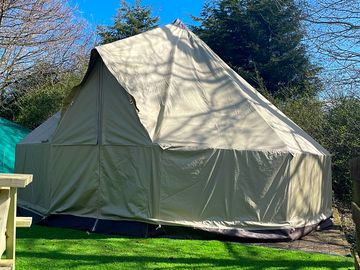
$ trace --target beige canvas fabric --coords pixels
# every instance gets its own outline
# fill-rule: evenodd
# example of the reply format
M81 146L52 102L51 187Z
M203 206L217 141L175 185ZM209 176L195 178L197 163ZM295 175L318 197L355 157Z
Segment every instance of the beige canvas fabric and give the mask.
M331 215L331 178L329 153L232 70L197 37L188 30L175 25L168 25L133 37L95 48L87 74L74 95L71 103L56 126L56 130L48 135L48 142L40 144L35 140L26 139L18 145L16 167L18 172L34 173L34 180L30 187L20 193L19 200L21 206L45 216L53 214L64 214L110 220L133 220L159 224L181 225L205 229L250 230L293 229L318 223ZM57 123L58 119L54 118L47 123Z
M232 70L197 37L189 31L173 25L169 25L130 38L102 46L96 48L111 73L126 90L135 98L139 112L139 118L153 141L165 147L170 146L194 146L204 148L212 147L216 148L244 150L281 150L293 152L307 152L317 154L327 154L329 153L271 104L237 74Z
M61 116L59 111L51 117L46 121L35 129L27 136L23 140L18 143L20 144L27 144L44 143L49 142L59 122Z

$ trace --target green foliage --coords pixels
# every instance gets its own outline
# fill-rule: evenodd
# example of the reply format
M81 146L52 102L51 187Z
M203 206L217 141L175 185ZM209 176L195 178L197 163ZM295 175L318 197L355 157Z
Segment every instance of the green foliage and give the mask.
M30 120L30 116L29 113L33 112L38 114L38 116L32 116L39 119L40 111L36 112L35 109L38 104L34 102L39 102L42 109L45 109L42 119L46 119L48 117L49 111L54 111L49 108L46 109L42 107L44 105L45 99L48 99L48 106L58 107L59 100L63 94L62 87L71 87L72 85L71 80L79 81L81 72L72 70L63 69L59 69L46 62L38 62L33 65L31 73L16 77L16 79L7 90L0 98L0 105L0 116L13 121L23 124L28 127L33 128L36 121L32 124ZM33 110L29 109L33 106ZM57 95L61 95L58 98ZM31 104L32 101L35 104ZM38 91L41 93L36 93Z
M59 270L66 269L82 270L103 269L109 270L126 269L242 269L250 270L261 269L288 269L303 270L318 269L329 270L333 269L346 270L353 267L353 259L341 256L331 256L323 254L284 250L254 246L246 244L217 241L186 240L163 238L142 238L114 236L95 234L75 230L36 226L29 228L19 228L17 234L17 256L16 261L18 269L36 270L55 269Z
M263 86L269 93L278 98L298 97L305 93L309 95L313 95L322 88L317 76L319 69L310 63L305 47L301 42L304 36L304 31L300 25L301 9L295 4L294 0L282 0L278 1L268 0L218 0L214 3L208 2L201 12L201 17L196 19L202 24L198 27L193 27L193 31L197 34L226 62L242 76L256 87ZM291 88L293 92L282 91Z
M64 99L68 94L72 88L80 82L80 76L76 74L68 74L59 81L55 83L48 82L43 85L37 87L37 89L33 89L22 96L18 101L16 105L18 109L15 118L16 122L31 129L35 128L61 109Z
M299 126L316 140L322 144L327 135L327 131L325 127L327 121L323 102L311 97L302 97L298 99L276 100L275 101L276 106L289 117Z
M332 161L333 163L333 182L334 192L337 198L342 201L350 202L351 198L352 184L350 174L349 161L353 158L360 156L360 99L352 97L337 97L328 105L326 133L326 137L324 138L325 144L333 155Z
M352 185L349 168L349 161L355 157L360 156L360 100L353 97L336 97L326 101L321 101L314 98L304 97L299 99L275 100L275 104L289 117L330 152L332 156L332 174L334 195L336 200L348 204L351 200Z
M121 0L121 7L117 10L117 14L114 18L114 25L110 26L100 26L97 28L97 32L101 39L100 43L104 44L119 40L150 30L156 27L160 17L154 17L151 15L151 11L150 7L145 6L141 6L141 0L136 0L135 5L133 6L129 5L125 0Z

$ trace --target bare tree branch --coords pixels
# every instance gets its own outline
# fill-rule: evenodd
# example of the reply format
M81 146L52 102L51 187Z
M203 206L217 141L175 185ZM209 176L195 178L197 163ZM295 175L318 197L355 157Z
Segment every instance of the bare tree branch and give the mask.
M309 47L317 57L320 63L327 63L324 65L324 78L336 88L341 88L345 91L352 91L353 94L360 96L360 89L359 91L360 82L360 1L356 0L316 0L312 1L304 0L299 0L299 4L303 7L304 12L303 21L307 29L307 39L305 40L309 45Z
M86 56L91 38L85 21L76 16L76 9L70 5L69 1L57 0L0 0L0 97L3 97L10 93L8 89L19 77L23 78L31 74L32 68L36 63L45 62L56 70L73 68L85 54ZM3 99L0 98L0 106Z

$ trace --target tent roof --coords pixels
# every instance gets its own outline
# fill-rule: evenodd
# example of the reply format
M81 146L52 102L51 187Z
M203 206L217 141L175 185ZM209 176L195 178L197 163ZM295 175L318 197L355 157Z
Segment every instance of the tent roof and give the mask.
M95 48L103 61L122 87L135 99L140 121L147 131L153 142L158 144L164 148L173 147L220 148L229 149L304 152L329 155L327 151L267 100L219 58L208 46L189 30L177 22L125 39L101 46Z
M133 97L140 123L145 129L151 142L163 148L204 149L227 149L276 152L309 153L320 155L330 155L327 151L251 86L214 53L209 47L179 21L132 37L96 47L92 52L88 70L80 86L74 88L73 93L70 97L74 100L80 97L79 93L90 79L90 74L101 60L123 89ZM21 143L37 143L49 140L57 128L60 117L59 113L42 125ZM116 107L104 109L118 113ZM90 99L90 93L81 98ZM84 118L79 124L84 128ZM86 113L81 109L78 113ZM89 126L86 130L92 130ZM74 127L78 126L75 122Z
M59 121L61 117L60 112L58 112L48 119L43 123L35 129L22 140L19 144L42 143L47 142L48 142L55 131Z

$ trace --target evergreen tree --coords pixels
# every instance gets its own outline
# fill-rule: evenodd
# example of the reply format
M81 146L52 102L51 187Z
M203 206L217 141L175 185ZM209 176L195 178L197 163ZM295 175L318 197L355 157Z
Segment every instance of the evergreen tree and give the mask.
M208 2L204 7L199 18L200 26L193 27L193 31L197 34L226 62L253 85L261 90L267 90L271 95L281 98L298 97L304 94L313 95L322 88L320 82L316 75L320 71L317 67L311 64L302 41L304 34L300 21L301 15L301 9L291 0L218 0L213 3Z
M104 44L129 37L152 29L156 27L159 20L157 16L153 17L151 13L151 9L148 7L141 6L141 0L136 0L135 5L133 6L129 5L125 0L121 0L121 7L117 10L117 14L114 18L114 25L110 26L100 26L97 28L97 32L101 39L100 43Z

